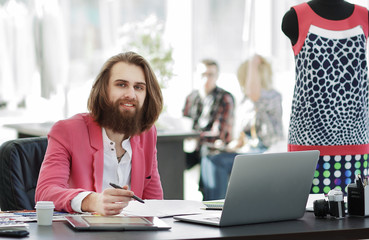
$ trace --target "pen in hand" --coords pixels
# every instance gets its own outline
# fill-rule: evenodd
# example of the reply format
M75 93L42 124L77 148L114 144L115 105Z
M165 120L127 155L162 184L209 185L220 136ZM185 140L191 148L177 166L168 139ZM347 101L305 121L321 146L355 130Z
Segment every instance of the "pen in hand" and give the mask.
M143 200L135 195L134 195L131 197L138 201L142 203L145 203ZM114 188L119 189L124 189L118 185L117 185L113 183L108 183Z

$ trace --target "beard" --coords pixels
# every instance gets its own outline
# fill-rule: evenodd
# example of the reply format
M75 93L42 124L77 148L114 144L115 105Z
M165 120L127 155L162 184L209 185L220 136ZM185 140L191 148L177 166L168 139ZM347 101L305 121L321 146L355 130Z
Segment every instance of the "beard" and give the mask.
M103 116L101 120L100 125L105 128L111 129L115 133L123 134L127 137L132 136L141 132L142 125L143 113L142 109L136 108L134 112L120 109L120 104L123 100L117 100L116 102L108 105L106 109L103 110ZM134 102L135 106L138 106L137 102Z

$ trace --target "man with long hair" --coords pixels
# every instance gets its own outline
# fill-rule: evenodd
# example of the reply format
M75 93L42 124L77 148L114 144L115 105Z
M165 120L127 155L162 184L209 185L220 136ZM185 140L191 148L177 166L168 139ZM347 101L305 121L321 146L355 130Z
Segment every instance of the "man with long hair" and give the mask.
M53 201L55 205L55 210L71 212L96 212L102 215L112 215L119 214L128 204L134 195L144 199L163 199L163 192L157 166L157 152L156 148L157 134L154 124L162 110L163 104L162 94L156 77L148 62L141 56L133 52L126 52L114 56L106 61L96 79L91 90L88 102L88 113L80 113L68 119L59 121L54 125L48 135L48 146L40 172L35 197L35 201ZM111 182L121 185L123 189L116 189L109 186Z

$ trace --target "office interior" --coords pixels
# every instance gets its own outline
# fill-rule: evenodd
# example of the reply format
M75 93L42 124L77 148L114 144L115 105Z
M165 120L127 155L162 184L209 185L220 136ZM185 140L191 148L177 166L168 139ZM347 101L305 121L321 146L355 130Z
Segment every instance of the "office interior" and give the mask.
M235 96L236 102L243 97L236 78L236 71L241 62L256 53L263 55L272 63L274 88L283 95L283 120L286 138L294 84L294 57L289 40L280 29L283 16L290 7L306 1L298 0L231 0L188 0L184 1L170 0L0 0L0 143L17 138L16 130L6 127L7 124L42 122L52 122L72 116L77 113L87 111L87 98L93 81L105 60L118 52L132 50L141 54L150 61L160 58L154 67L162 86L165 108L157 123L158 129L177 129L190 130L191 126L187 119L182 119L182 109L186 95L199 86L197 67L199 61L204 58L214 58L219 62L220 68L219 86L229 91ZM185 173L186 190L185 199L201 200L201 193L197 191L198 168ZM273 151L287 151L286 142L281 142ZM369 1L357 0L349 2L369 7Z

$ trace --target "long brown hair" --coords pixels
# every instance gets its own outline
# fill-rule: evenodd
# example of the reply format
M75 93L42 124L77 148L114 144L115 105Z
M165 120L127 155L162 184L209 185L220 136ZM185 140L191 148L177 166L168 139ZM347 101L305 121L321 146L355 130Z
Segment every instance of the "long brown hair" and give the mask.
M142 111L143 111L143 116L141 132L145 131L152 127L152 126L158 118L163 108L163 99L160 87L156 77L149 63L140 55L134 52L125 52L113 56L105 62L92 87L88 100L87 106L90 113L96 122L101 123L103 111L110 104L108 93L108 85L112 67L119 62L123 62L141 67L144 73L146 84L146 96Z

